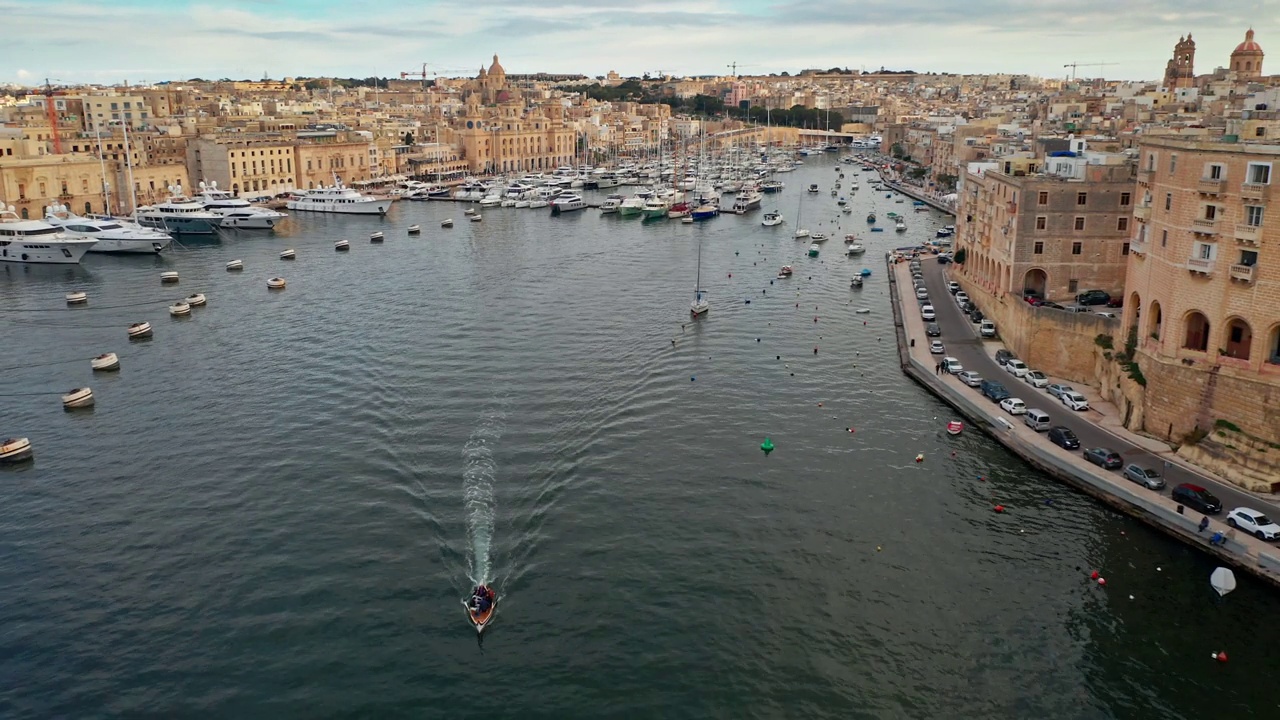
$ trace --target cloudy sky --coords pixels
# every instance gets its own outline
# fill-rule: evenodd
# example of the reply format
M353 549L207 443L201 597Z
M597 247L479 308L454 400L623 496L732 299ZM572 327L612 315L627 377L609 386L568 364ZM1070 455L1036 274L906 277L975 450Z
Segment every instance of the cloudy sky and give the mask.
M626 75L664 72L682 75L727 73L735 60L742 74L794 71L808 67L888 68L959 72L1010 72L1062 77L1066 62L1115 64L1078 68L1081 76L1158 80L1177 36L1192 31L1197 42L1197 73L1222 65L1251 24L1264 48L1276 47L1273 72L1280 73L1280 0L894 0L346 0L221 0L216 3L185 0L0 0L0 15L6 27L0 82L148 82L195 77L388 76L423 67L443 76L471 74L497 52L508 72L579 72L596 76L612 69Z

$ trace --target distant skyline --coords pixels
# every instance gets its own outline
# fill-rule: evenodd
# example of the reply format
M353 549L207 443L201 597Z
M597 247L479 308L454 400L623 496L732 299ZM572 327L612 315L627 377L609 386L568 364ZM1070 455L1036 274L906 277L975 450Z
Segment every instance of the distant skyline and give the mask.
M1236 0L1215 5L1190 0L1021 0L853 0L811 3L788 0L493 0L478 3L448 0L396 3L371 0L225 0L215 3L174 0L115 0L97 5L75 0L0 0L0 13L8 29L0 82L39 83L150 83L194 77L248 79L306 76L391 77L423 67L440 76L473 75L497 53L508 73L656 74L691 75L729 74L735 60L742 75L795 72L805 68L911 69L923 72L1004 73L1065 77L1072 71L1062 66L1077 61L1079 77L1159 81L1177 38L1191 31L1197 43L1196 72L1202 74L1224 65L1250 25L1262 47L1277 54L1264 65L1269 74L1280 74L1280 0Z

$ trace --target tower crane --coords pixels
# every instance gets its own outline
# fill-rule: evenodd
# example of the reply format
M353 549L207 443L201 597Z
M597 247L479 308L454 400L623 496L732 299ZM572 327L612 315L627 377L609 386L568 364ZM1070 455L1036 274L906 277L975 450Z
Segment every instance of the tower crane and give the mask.
M740 77L737 71L738 67L751 67L752 65L738 63L735 61L725 66L731 69L735 77L735 78Z
M1086 63L1082 63L1072 62L1074 63L1064 64L1063 67L1072 69L1071 80L1076 80L1076 71L1077 67L1099 67L1119 64L1112 62Z
M429 75L435 75L435 73L428 73L427 67L427 63L423 63L421 71L408 71L400 72L399 75L401 79L405 79L409 77L416 77L421 79L422 84L424 91L426 88L426 82L428 79Z

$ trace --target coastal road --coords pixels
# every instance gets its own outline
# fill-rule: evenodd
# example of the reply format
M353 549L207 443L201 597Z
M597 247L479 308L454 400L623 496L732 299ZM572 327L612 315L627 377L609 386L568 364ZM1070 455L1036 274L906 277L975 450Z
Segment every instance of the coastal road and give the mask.
M1127 464L1131 462L1155 468L1165 475L1166 487L1158 493L1167 497L1178 483L1191 482L1207 488L1223 502L1223 513L1214 519L1222 521L1227 511L1240 506L1251 507L1275 517L1280 516L1280 507L1230 485L1200 474L1174 463L1166 464L1164 458L1097 424L1099 413L1093 409L1083 412L1072 411L1044 390L1035 388L999 367L987 350L987 344L977 335L977 327L960 310L947 288L948 280L935 258L921 260L923 276L940 326L947 355L957 358L966 370L976 371L985 379L994 379L1004 384L1012 396L1020 398L1030 407L1048 412L1054 425L1068 426L1081 441L1081 449L1102 446L1118 452ZM909 293L910 284L902 287L903 313L918 313L920 305ZM969 388L979 402L989 402L977 388ZM1042 442L1051 445L1042 432Z

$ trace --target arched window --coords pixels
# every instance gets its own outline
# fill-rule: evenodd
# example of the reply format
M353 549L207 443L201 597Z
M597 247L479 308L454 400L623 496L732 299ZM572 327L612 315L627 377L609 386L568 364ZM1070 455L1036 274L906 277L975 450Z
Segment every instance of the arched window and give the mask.
M86 215L92 213L92 207L90 202L86 201L85 204L85 211Z
M1023 283L1023 294L1025 295L1033 293L1043 299L1048 299L1046 294L1047 284L1047 275L1044 270L1038 268L1034 268L1025 272Z
M1206 352L1208 348L1210 329L1210 324L1206 316L1198 311L1192 311L1186 315L1185 323L1183 347L1187 349Z
M1269 332L1268 349L1268 355L1266 362L1273 364L1280 365L1280 323L1271 328Z
M1230 357L1248 360L1251 352L1252 336L1252 329L1244 319L1236 317L1229 320L1226 327L1226 355Z
M1159 340L1161 335L1162 317L1162 313L1160 305L1158 301L1153 301L1150 312L1149 333L1154 339Z
M21 209L21 218L24 219L29 219L29 213L28 208L25 207Z

